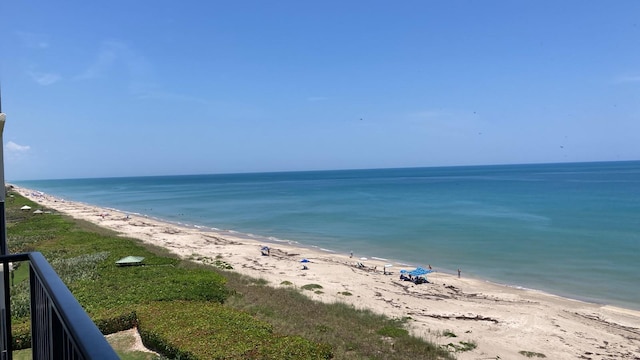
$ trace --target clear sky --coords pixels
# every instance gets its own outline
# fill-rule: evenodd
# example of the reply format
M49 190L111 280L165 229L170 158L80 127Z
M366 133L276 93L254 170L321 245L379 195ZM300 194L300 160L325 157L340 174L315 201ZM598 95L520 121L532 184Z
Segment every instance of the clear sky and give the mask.
M640 0L603 1L376 1L299 1L186 1L146 0L76 1L29 0L0 2L0 80L3 112L8 115L3 136L6 180L401 167L622 160L640 160Z

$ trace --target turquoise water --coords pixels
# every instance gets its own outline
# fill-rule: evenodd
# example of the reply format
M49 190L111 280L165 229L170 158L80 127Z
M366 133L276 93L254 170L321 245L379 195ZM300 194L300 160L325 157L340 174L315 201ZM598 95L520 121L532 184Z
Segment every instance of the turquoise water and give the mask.
M640 162L622 162L425 168L242 174L172 176L34 181L16 181L15 184L72 200L143 214L178 223L234 231L273 241L287 240L344 253L353 250L356 256L385 258L394 263L425 266L429 264L438 270L452 273L459 267L463 274L509 285L537 289L573 298L640 309L640 288L638 284L640 264Z

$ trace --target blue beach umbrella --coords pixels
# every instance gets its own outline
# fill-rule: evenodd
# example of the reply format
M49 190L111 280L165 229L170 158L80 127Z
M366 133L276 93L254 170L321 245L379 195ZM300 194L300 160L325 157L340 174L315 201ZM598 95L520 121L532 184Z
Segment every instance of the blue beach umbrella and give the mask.
M409 273L411 275L416 276L425 275L431 272L432 272L432 270L428 270L421 267L417 267L417 268Z
M309 261L309 260L305 258L300 261L302 263L308 263Z

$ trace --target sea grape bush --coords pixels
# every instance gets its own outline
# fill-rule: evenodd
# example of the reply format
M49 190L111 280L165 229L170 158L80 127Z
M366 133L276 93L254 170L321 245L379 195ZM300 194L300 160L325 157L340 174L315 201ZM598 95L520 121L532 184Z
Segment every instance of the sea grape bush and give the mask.
M98 252L98 253L82 255L75 257L66 259L64 258L54 259L49 262L63 282L67 284L77 281L95 279L97 276L97 267L99 263L105 260L109 255L109 251Z
M332 355L331 346L315 343L298 336L279 336L273 333L272 326L251 316L247 313L229 308L213 302L179 302L156 302L145 305L138 310L139 328L145 345L168 356L192 359L330 359ZM194 338L206 338L208 341L194 342Z

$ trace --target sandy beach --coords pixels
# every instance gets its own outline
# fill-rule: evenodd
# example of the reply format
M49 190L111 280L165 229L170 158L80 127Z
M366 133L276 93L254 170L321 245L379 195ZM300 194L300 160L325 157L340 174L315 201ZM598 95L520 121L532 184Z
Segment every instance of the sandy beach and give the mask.
M640 359L640 312L616 307L582 302L535 291L502 286L479 280L447 274L436 271L428 275L429 283L417 285L399 279L399 266L388 267L390 274L383 273L385 263L374 259L361 260L358 254L339 254L282 243L267 244L244 238L172 224L141 216L69 201L15 186L16 191L46 208L114 230L125 236L166 248L182 257L198 258L205 262L220 257L240 273L267 280L274 287L287 280L298 287L308 284L320 284L323 288L323 294L304 292L314 299L325 302L344 302L393 317L410 317L411 330L413 334L443 345L463 341L477 343L477 349L457 354L459 359L526 359L522 352L543 354L549 359ZM264 244L270 247L269 256L262 256L260 250ZM307 270L302 270L302 258L308 259ZM454 338L441 335L445 330L458 336ZM366 267L360 268L355 265L362 262Z

